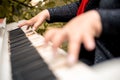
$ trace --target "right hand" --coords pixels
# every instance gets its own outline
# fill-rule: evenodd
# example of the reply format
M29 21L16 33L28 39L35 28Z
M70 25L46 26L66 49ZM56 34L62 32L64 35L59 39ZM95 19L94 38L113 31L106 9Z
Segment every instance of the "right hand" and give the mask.
M26 26L24 25L28 26L27 29L31 26L32 26L33 30L36 30L38 27L39 26L46 20L49 20L50 19L50 15L48 10L47 9L43 10L43 11L39 13L34 17L29 20L27 20L24 22L18 25L19 27Z
M83 44L86 50L90 51L94 49L96 45L95 42L95 37L99 37L101 35L102 31L102 26L101 19L99 13L95 10L90 10L92 11L88 11L80 15L79 15L72 19L65 25L61 28L55 28L50 30L46 32L44 38L45 36L45 41L47 42L51 41L53 43L52 46L55 51L56 51L56 50L63 42L67 40L68 42L68 62L71 66L72 63L72 65L77 62L79 54L79 52L81 48L81 44Z

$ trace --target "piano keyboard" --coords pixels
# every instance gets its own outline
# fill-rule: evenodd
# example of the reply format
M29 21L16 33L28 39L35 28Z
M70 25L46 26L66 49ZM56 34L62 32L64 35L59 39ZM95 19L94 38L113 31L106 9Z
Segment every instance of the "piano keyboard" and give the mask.
M26 30L26 26L19 28L17 27L17 23L12 23L7 26L8 36L9 36L8 40L9 44L8 43L9 50L7 54L7 55L10 54L10 63L11 65L7 72L9 72L12 74L8 74L6 75L12 79L5 77L5 73L2 75L4 75L1 80L77 80L82 79L87 80L92 77L93 77L94 73L88 66L81 62L79 62L73 66L71 67L67 65L67 59L66 57L67 53L63 50L59 48L57 50L57 55L53 55L54 51L52 48L52 43L44 44L44 37L38 34L30 29L31 30ZM87 78L85 73L90 74ZM9 61L9 57L7 61L8 63ZM3 69L5 70L4 66ZM74 75L75 74L77 75Z
M37 51L31 44L31 43L26 36L23 31L19 28L16 29L9 32L10 36L9 38L10 40L10 48L11 56L12 70L13 76L12 74L13 80L56 80L56 78L52 72L48 67L48 66L44 61L42 58L43 57L40 57Z
M68 66L66 63L66 52L59 48L57 50L57 55L53 56L54 51L51 46L52 46L52 43L48 43L48 45L45 45L44 42L44 37L31 30L26 30L26 28L25 27L19 28L17 27L18 23L14 22L16 23L12 23L8 24L5 28L0 29L0 33L2 32L4 34L0 34L0 39L1 39L0 43L0 80L120 80L120 75L119 77L120 72L120 68L119 70L120 65L119 63L120 59L117 59L112 61L104 62L106 63L95 65L97 66L90 67L79 61L79 62L72 66Z

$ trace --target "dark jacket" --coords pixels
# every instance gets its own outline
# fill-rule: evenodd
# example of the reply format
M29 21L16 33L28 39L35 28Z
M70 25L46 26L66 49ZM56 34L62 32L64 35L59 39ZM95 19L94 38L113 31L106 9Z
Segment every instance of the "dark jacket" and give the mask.
M99 46L100 43L100 47L101 45L103 49L100 49L107 54L111 53L110 58L111 56L118 57L120 56L120 37L119 39L120 35L120 0L89 0L89 1L85 9L85 11L88 11L94 9L98 11L100 15L102 24L102 33L100 37L101 38L97 38L96 41L97 46ZM47 22L66 22L70 20L71 19L76 16L76 13L81 2L81 0L80 1L70 4L60 7L59 7L48 9L50 13L50 21Z

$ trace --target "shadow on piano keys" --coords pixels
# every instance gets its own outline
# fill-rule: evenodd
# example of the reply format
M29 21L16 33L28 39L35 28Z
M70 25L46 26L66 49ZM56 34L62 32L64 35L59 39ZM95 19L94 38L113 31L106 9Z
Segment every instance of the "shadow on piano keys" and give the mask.
M119 60L117 60L109 62L105 63L91 67L88 66L81 62L79 62L71 67L69 66L67 66L66 57L67 53L63 50L59 48L57 51L58 56L57 54L54 58L52 47L51 48L52 43L50 43L47 45L44 44L44 37L31 30L26 30L26 26L19 28L17 27L17 23L12 23L14 24L10 24L7 26L8 36L8 45L10 57L11 71L11 79L1 78L0 80L116 80L120 79L120 78L118 75L119 72L120 74L120 69L118 69L120 66L118 63ZM114 66L110 65L110 64L112 62L117 66ZM116 72L116 74L110 74L110 72ZM112 66L109 69L108 65ZM113 70L113 68L116 68L116 70Z

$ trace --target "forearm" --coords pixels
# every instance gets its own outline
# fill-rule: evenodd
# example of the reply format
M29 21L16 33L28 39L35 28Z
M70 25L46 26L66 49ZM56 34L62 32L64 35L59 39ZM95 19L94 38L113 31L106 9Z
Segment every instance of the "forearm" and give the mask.
M50 16L50 20L47 22L66 22L70 20L71 19L76 16L76 13L79 6L79 2L77 2L63 6L59 7L51 8L48 9Z

